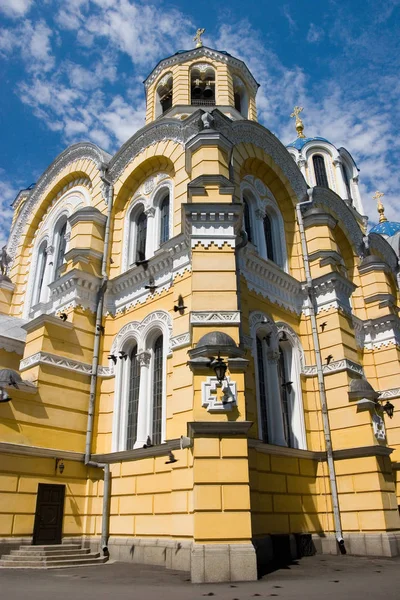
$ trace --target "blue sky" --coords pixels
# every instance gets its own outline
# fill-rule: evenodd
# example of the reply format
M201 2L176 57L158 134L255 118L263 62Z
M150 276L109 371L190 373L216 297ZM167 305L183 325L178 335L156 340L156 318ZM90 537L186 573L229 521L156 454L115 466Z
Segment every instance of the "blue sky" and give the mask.
M295 103L304 106L303 118L307 136L320 135L351 152L360 169L360 182L364 205L373 223L377 217L375 203L371 198L377 188L385 193L386 215L400 221L400 177L398 168L399 136L400 0L303 0L221 1L177 2L120 0L0 0L0 127L0 246L6 241L11 215L10 204L19 190L33 183L58 154L69 144L89 139L112 153L144 123L144 97L142 81L159 60L179 50L194 48L193 36L198 26L206 28L205 45L229 52L245 61L261 85L257 98L260 121L287 144L295 138L294 122L289 117Z

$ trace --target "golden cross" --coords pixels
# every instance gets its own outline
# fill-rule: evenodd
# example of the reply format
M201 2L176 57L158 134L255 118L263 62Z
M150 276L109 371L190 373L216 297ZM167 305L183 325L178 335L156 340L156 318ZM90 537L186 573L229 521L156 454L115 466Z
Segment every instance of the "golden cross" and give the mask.
M196 41L196 48L202 47L203 45L203 43L201 39L201 36L204 34L205 30L204 28L198 28L195 37L194 36L193 40Z
M296 117L296 122L299 119L298 114L303 111L303 107L295 106L293 110L293 112L290 116L291 118Z
M379 222L381 223L387 221L387 219L384 214L384 207L380 199L384 196L383 192L376 191L373 197L373 199L377 200L378 204L377 205L377 209L380 216L379 218Z
M373 197L373 199L378 200L378 202L380 198L384 196L384 193L382 192L376 191Z
M304 128L304 125L301 118L300 119L299 114L303 111L303 107L295 106L293 110L293 112L290 116L291 118L295 117L296 118L296 122L295 124L298 138L305 138L305 136L303 132Z

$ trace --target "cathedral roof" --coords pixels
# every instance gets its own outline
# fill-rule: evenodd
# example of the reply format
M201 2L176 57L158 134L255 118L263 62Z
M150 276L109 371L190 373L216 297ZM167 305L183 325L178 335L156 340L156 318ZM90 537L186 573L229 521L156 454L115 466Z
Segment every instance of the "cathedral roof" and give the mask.
M371 228L370 233L376 233L390 237L396 234L400 229L400 222L383 221Z
M306 137L302 138L298 137L294 141L287 145L287 148L292 147L300 151L304 146L306 144L309 142L314 141L322 141L327 143L331 143L326 139L322 137L316 137Z

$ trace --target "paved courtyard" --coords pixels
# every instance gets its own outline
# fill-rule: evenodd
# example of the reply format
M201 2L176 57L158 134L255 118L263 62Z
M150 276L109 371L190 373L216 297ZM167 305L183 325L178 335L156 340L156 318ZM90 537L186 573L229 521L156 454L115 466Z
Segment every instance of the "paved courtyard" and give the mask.
M302 559L295 564L277 570L265 576L257 582L245 583L205 584L194 585L190 583L188 574L156 567L111 562L101 566L61 569L45 571L0 569L0 597L15 600L90 600L178 600L214 598L218 600L244 600L275 597L279 600L302 598L309 600L338 599L364 600L368 597L385 600L398 600L400 596L400 559L376 559L345 556L319 556Z

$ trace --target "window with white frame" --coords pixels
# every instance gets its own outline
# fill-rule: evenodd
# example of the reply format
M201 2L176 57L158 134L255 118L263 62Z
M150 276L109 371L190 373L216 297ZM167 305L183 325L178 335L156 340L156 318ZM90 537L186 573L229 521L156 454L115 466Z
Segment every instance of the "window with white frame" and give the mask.
M169 191L163 197L160 206L160 245L168 241L170 232L169 233L170 225L170 202Z
M285 328L279 331L271 321L266 324L262 320L257 329L255 340L255 357L259 428L259 436L264 442L289 447L306 449L306 444L300 375L300 360L298 343L294 343L295 336L289 327L290 337L286 332Z
M53 281L58 280L61 276L63 271L63 267L66 250L67 242L66 236L67 230L67 216L62 216L56 225L55 232L56 232L55 243L55 265Z
M131 266L135 263L143 261L149 257L146 254L147 232L147 228L148 222L146 213L145 213L143 205L139 205L136 209L131 212L130 217L129 254L129 265Z
M116 377L115 400L113 424L113 442L112 446L114 451L128 450L144 447L149 437L153 445L162 444L165 439L166 387L166 368L167 346L170 335L169 323L170 317L162 311L158 311L147 316L142 323L135 322L126 326L126 336L123 329L117 337L122 336L122 342L116 344L111 351L123 356L116 363Z
M38 275L35 289L34 290L34 294L32 300L32 304L34 305L44 300L44 295L45 291L44 286L44 281L47 264L47 239L41 242L39 247L37 261L37 273Z
M314 154L312 158L314 170L316 185L322 187L329 188L328 180L324 156L320 154Z
M270 197L259 198L256 188L252 189L246 185L243 189L243 225L248 237L248 241L252 243L256 248L261 257L272 261L285 270L287 270L287 261L285 237L283 219L275 201Z

